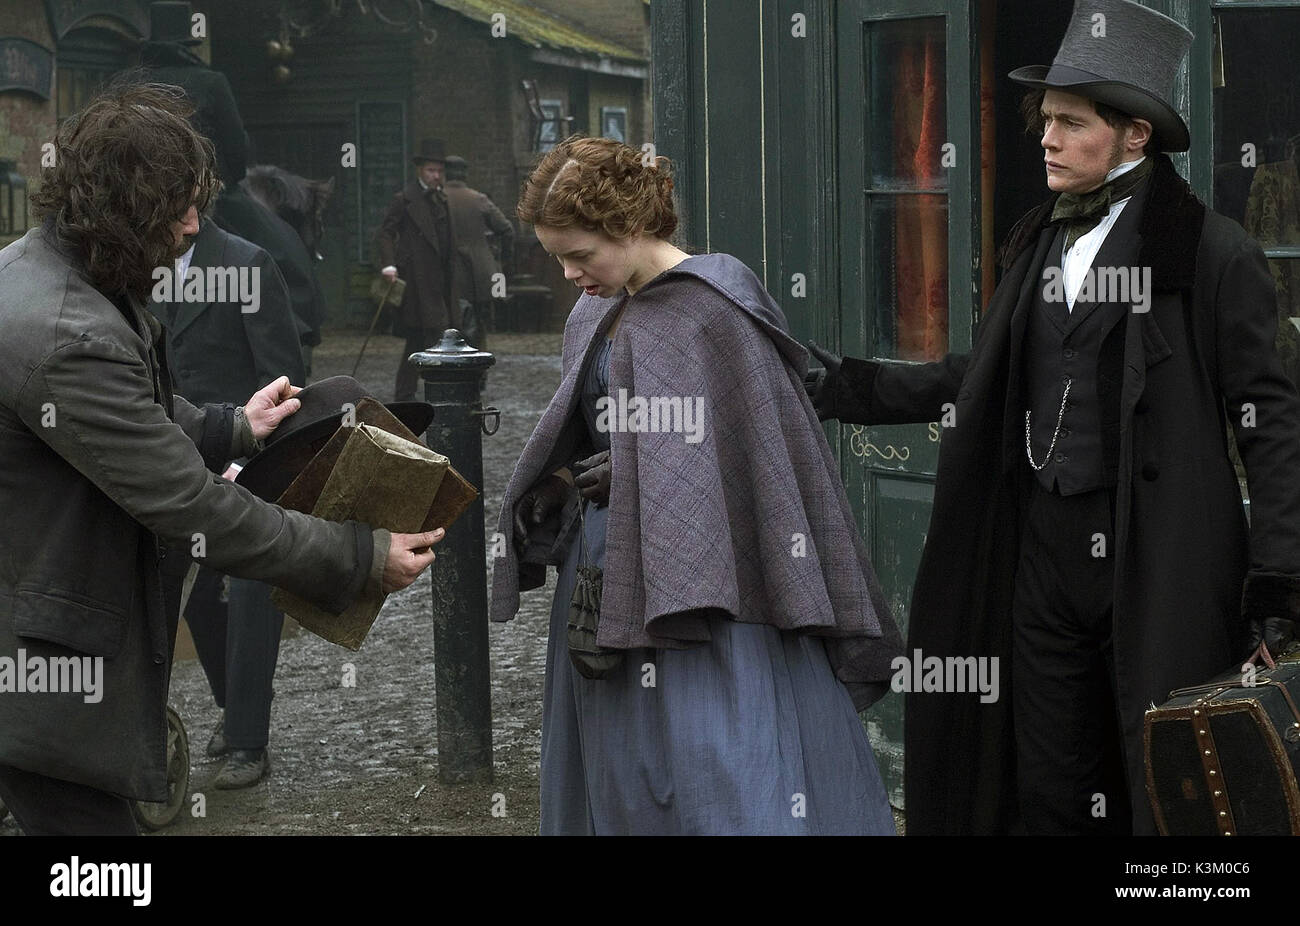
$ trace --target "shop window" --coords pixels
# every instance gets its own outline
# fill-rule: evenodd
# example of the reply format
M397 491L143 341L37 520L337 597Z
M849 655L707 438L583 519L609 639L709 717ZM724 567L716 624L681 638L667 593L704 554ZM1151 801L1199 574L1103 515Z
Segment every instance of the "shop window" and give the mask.
M1214 209L1238 221L1264 247L1276 282L1279 317L1278 347L1286 372L1300 384L1300 69L1295 68L1296 38L1300 33L1300 3L1291 8L1224 8L1215 10L1212 66L1214 137Z
M866 124L873 127L866 156L866 215L869 228L867 259L876 267L867 304L876 307L877 356L917 361L938 359L948 351L948 175L941 162L947 129L946 95L947 87L945 24L942 17L870 22L866 39Z

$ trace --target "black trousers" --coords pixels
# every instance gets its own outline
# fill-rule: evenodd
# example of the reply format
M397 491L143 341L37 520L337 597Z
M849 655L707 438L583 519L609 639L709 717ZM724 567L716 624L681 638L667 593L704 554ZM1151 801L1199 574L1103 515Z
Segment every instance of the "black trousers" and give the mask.
M27 772L8 766L0 765L0 797L26 835L33 836L136 836L138 832L128 799L86 786Z
M1031 477L1030 502L1022 517L1020 550L1013 604L1012 691L1020 806L1023 823L1029 834L1131 834L1132 823L1115 691L1112 628L1114 560L1114 489L1105 489L1064 497L1044 489Z
M270 600L271 587L264 583L230 577L228 600L221 601L223 575L201 566L185 614L201 665L205 672L216 704L224 709L225 739L232 749L262 749L268 745L274 677L284 618ZM180 580L168 575L164 585L169 609L175 610L179 604Z

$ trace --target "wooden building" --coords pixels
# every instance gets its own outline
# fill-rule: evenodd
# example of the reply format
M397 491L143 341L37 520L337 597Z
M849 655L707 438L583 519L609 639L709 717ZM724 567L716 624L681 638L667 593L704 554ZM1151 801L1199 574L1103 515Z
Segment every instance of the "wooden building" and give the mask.
M314 0L192 0L205 40L194 50L229 78L257 159L314 179L335 178L317 269L329 304L327 327L366 325L372 310L366 295L373 272L373 236L392 196L413 176L409 156L426 139L441 139L447 152L467 158L470 185L486 193L512 218L520 186L539 153L568 133L607 134L640 145L650 135L649 4L644 0L393 0L365 5ZM75 111L112 75L137 63L139 46L149 33L149 0L9 0L0 6L0 192L6 183L3 161L30 190L39 182L41 144L51 139L61 118ZM522 229L516 248L517 268L553 290L549 315L531 323L560 326L577 295L552 261L545 261L529 229ZM0 244L17 236L22 229L0 227Z

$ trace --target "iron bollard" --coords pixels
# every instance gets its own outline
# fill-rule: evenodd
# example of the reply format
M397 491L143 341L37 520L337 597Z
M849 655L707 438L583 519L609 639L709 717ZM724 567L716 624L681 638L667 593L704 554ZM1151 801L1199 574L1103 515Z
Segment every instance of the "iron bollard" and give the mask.
M480 384L495 356L470 346L456 329L447 329L439 345L411 355L409 359L421 372L426 400L437 408L427 436L429 446L450 458L458 471L481 491L478 498L436 547L437 557L431 572L434 630L439 780L446 782L491 781L492 751L483 489L482 434L495 434L499 422L500 410L481 408Z

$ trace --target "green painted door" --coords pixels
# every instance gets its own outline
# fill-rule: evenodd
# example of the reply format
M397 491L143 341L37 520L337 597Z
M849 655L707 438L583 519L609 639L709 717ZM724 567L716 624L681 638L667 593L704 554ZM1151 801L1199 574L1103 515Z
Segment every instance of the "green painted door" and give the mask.
M924 362L969 349L976 296L975 228L979 215L978 95L971 63L977 58L971 0L841 0L836 32L840 270L839 348L846 355L902 362ZM942 423L885 427L840 426L840 468L867 545L897 620L905 631L912 587L929 520ZM864 715L892 803L902 807L902 695L890 695Z

